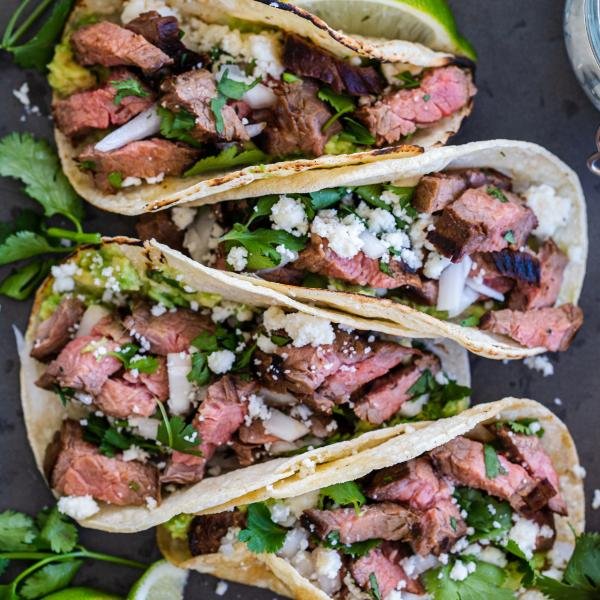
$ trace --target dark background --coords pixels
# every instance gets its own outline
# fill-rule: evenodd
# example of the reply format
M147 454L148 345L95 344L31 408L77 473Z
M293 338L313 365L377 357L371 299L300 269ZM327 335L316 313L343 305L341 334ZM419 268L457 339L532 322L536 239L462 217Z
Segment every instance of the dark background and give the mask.
M547 379L518 362L506 364L475 357L471 360L475 403L493 401L507 395L525 396L536 399L553 409L568 425L577 443L582 461L587 470L586 489L588 529L600 531L600 510L594 512L590 506L594 488L600 488L600 469L595 461L599 435L600 413L598 388L600 384L600 351L595 341L600 328L600 316L593 313L599 299L600 261L595 260L600 243L593 232L600 219L600 206L596 205L600 184L585 168L585 159L593 150L594 135L600 117L579 87L570 67L563 42L562 29L563 1L557 0L451 0L460 27L479 52L476 82L479 89L473 114L453 143L504 137L538 142L558 155L579 173L588 199L590 247L587 275L581 303L586 315L584 327L568 353L550 356L556 373ZM0 298L0 511L10 508L33 513L52 501L52 497L36 468L28 446L20 407L18 378L19 364L13 337L12 325L25 329L30 305ZM6 55L0 55L0 137L14 130L29 131L48 138L51 134L47 85L40 74L18 70ZM158 558L153 532L118 536L92 531L82 532L83 544L96 550L116 553L147 562ZM119 593L125 593L139 573L128 569L96 563L85 568L77 580ZM103 213L90 207L85 229L110 234L131 233L132 221L125 217ZM0 219L8 219L15 208L34 204L19 191L21 186L12 180L0 179ZM187 597L214 598L215 579L193 574L187 589ZM21 122L24 109L11 92L25 81L29 82L32 104L40 107L41 115L31 115ZM225 598L274 598L273 593L231 584ZM0 30L4 25L20 0L3 0L0 4Z

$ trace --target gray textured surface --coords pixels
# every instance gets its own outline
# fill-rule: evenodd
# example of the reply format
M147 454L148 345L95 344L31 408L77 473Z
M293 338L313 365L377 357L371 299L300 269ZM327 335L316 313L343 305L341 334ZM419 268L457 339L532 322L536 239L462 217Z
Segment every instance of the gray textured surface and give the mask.
M594 232L600 218L600 207L596 204L600 183L585 171L585 159L592 149L595 129L600 117L579 88L569 66L562 39L562 0L452 0L452 4L462 29L479 51L477 82L479 89L474 112L455 143L501 137L530 140L546 146L579 172L587 195L590 227L590 256L585 287L581 303L587 317L584 328L568 353L550 357L556 369L554 377L545 378L518 363L506 365L477 358L471 360L476 402L491 401L509 394L534 398L551 407L569 426L577 442L582 461L587 470L586 489L589 529L600 530L600 511L591 510L590 504L594 488L600 488L600 469L597 465L598 429L600 422L600 352L594 341L600 329L600 318L593 310L599 299L600 262L595 258L600 242ZM50 501L51 496L36 469L28 447L19 404L18 364L11 326L25 327L30 305L2 299L0 317L0 394L2 405L0 416L0 511L9 508L34 512ZM0 136L15 130L28 131L48 137L52 131L48 118L49 98L43 78L36 73L19 71L6 56L0 58ZM96 549L123 554L146 561L157 556L151 531L136 535L113 536L89 531L82 534L84 543ZM138 574L126 569L95 564L83 571L80 580L123 593ZM109 234L128 233L132 224L126 218L89 209L87 228ZM30 203L14 182L0 178L0 218L7 219L13 209ZM31 116L21 122L22 107L11 93L25 81L30 84L32 102L40 107L43 116ZM218 598L214 593L215 579L193 575L186 597ZM273 593L232 585L225 598L273 598ZM18 4L18 0L3 0L0 4L0 23L3 27L9 15ZM555 398L561 398L561 406L554 403Z

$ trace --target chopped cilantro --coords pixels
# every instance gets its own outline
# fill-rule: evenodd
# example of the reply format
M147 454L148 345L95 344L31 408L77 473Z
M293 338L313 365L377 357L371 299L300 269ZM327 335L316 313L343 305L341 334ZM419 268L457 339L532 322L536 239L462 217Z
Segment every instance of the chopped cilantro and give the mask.
M449 521L450 523L450 525L453 531L456 532L457 528L457 522L455 517L453 516L451 516Z
M206 385L210 380L211 375L208 366L206 356L201 352L194 352L191 357L192 365L191 369L187 376L188 381L194 382L199 386Z
M474 533L470 536L471 540L500 538L508 532L512 526L512 509L508 503L499 500L483 492L467 487L457 487L453 494L461 508L467 513L466 524L474 529Z
M240 100L246 92L259 83L260 79L258 78L249 84L244 82L229 78L229 70L226 68L217 84L217 96L212 99L210 103L211 110L215 118L216 130L218 134L223 134L224 130L224 123L222 110L229 99Z
M331 105L336 112L326 122L321 129L325 131L343 115L350 112L354 111L356 107L353 99L347 95L337 93L329 87L327 86L321 88L317 94L319 99Z
M231 145L222 150L218 155L205 157L196 162L193 166L184 173L184 176L189 177L213 171L224 171L233 167L251 165L260 165L268 160L268 156L261 150L252 144L246 142L246 145L242 148L237 145Z
M378 264L379 266L379 270L385 274L389 276L392 276L392 272L391 270L388 262L383 262L381 259Z
M287 532L284 528L274 523L271 518L270 512L265 502L257 502L249 505L247 511L247 523L246 528L241 531L238 536L239 540L245 543L250 551L256 553L274 553L281 549L283 546Z
M303 80L301 78L289 72L283 72L282 77L283 81L287 83L295 83Z
M116 421L113 425L104 417L100 417L90 413L86 418L87 424L83 426L83 436L85 440L97 446L102 454L109 457L113 457L117 454L129 448L134 445L147 451L156 454L159 450L155 444L141 437L128 432L122 427L123 423L119 424Z
M508 199L501 189L498 188L494 186L488 186L486 190L487 194L497 199L501 202L504 203L508 202Z
M360 145L371 145L375 143L375 138L364 125L349 117L343 117L342 121L344 125L344 130L340 135L341 140Z
M125 97L131 96L144 97L149 96L149 92L144 89L140 81L132 78L121 80L114 80L109 83L114 87L117 92L113 100L114 104L119 105Z
M248 227L257 219L271 215L272 208L279 200L279 196L275 195L269 195L260 198L256 203L253 208L252 214L245 227Z
M493 479L501 475L507 474L507 471L502 466L495 449L491 444L484 444L484 459L486 475L487 479Z
M382 600L381 594L375 573L369 573L369 580L370 590L372 595L375 600Z
M158 359L152 356L144 356L139 354L140 350L140 347L132 343L128 343L121 346L119 350L109 352L109 355L114 357L121 361L126 370L130 370L134 369L142 373L148 374L152 374L156 372L159 366Z
M432 97L428 94L426 94L423 96L423 100L426 102L428 102L431 98Z
M347 193L347 188L343 187L338 187L336 188L329 188L309 193L311 205L314 211L317 211L328 208L338 203Z
M357 512L366 501L365 497L357 483L353 481L349 481L349 482L334 484L321 489L319 493L320 497L320 502L323 503L325 499L330 499L336 504L342 506L353 505Z
M410 71L405 71L395 76L399 81L399 87L406 89L414 89L420 87L421 82L418 78L413 75Z
M68 402L73 399L76 391L72 388L68 388L62 387L57 384L53 386L53 390L58 394L61 402L63 406L67 406Z
M186 424L182 417L177 415L170 417L167 416L165 409L161 402L158 402L159 410L162 420L158 428L157 437L157 441L163 445L177 451L196 456L202 456L202 452L196 449L201 441L198 431L190 424Z
M121 172L117 171L112 171L107 175L107 179L109 183L110 183L112 187L117 189L121 188L123 181L123 176Z
M291 337L274 334L272 334L270 340L271 338L272 343L280 347L285 346L291 342L292 341Z
M371 539L351 544L342 544L340 540L338 531L332 531L323 541L323 545L327 547L338 551L353 558L358 558L366 555L374 548L378 546L382 543L382 539Z
M544 434L544 430L537 419L531 418L526 419L522 419L514 421L507 421L498 423L498 427L505 425L509 427L514 433L525 435L535 435L541 438Z
M174 112L159 105L157 111L160 118L160 133L164 138L178 140L193 146L197 147L201 144L189 133L196 127L196 123L194 115L184 109Z

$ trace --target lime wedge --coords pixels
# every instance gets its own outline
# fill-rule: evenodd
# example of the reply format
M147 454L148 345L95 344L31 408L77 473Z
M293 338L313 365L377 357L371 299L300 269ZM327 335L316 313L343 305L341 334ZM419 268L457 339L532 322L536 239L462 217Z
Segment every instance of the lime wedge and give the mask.
M459 33L453 14L446 0L296 0L295 4L320 17L333 28L342 30L347 33L355 33L366 36L419 42L435 50L448 52L465 56L476 61L477 55L471 43Z
M164 560L156 562L149 567L144 574L135 584L127 596L127 600L182 600L188 575L187 571L176 567Z

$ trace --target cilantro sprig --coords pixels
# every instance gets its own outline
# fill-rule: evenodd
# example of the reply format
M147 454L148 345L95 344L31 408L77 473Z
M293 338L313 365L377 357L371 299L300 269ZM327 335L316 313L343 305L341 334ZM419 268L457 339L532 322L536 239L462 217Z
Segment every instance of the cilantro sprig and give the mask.
M541 427L538 419L530 418L517 420L500 422L497 425L497 427L507 426L515 433L529 436L534 435L541 438L544 434L544 428Z
M353 543L354 544L343 544L340 540L339 531L332 531L322 542L325 547L336 550L353 558L358 558L366 555L373 549L382 544L382 539L371 539Z
M507 473L506 469L502 466L495 448L489 444L484 444L484 462L487 479L493 479L501 475L506 475Z
M238 539L246 544L249 550L254 553L275 553L283 547L287 533L286 529L278 525L272 521L270 512L266 503L262 502L249 504L247 512L247 521L246 528L239 532Z
M226 68L217 84L217 95L210 101L210 107L215 119L216 130L218 134L222 134L225 128L223 119L222 110L229 99L240 100L246 92L259 83L259 78L248 84L244 82L229 78L229 70Z
M466 513L466 524L474 529L474 533L469 536L471 540L486 539L494 540L500 538L506 534L512 526L512 509L508 503L499 500L483 492L467 487L458 487L453 494L459 505Z
M189 177L213 171L224 171L235 167L251 165L260 165L269 161L269 156L249 141L242 146L235 144L227 147L218 154L200 159L184 173L184 176Z
M191 424L187 424L181 416L176 415L169 417L162 403L158 402L159 411L162 420L158 428L157 435L157 441L163 445L180 452L200 457L203 454L197 448L201 441L201 437L195 428Z
M121 349L113 351L108 354L120 360L126 370L136 370L145 374L152 374L156 372L159 365L157 357L140 355L140 347L133 343L126 343L119 348Z
M140 81L132 78L121 80L114 80L110 81L111 85L117 92L113 100L114 104L119 105L125 97L134 96L143 98L149 96L149 92L145 90Z
M349 481L328 486L321 489L319 493L319 498L321 506L325 505L326 500L330 500L340 506L345 506L352 505L357 512L366 503L366 498L358 484L353 481Z
M25 299L48 272L52 263L46 258L37 258L49 255L60 255L71 252L73 248L67 243L84 244L96 244L101 242L101 234L84 232L81 223L84 215L83 204L61 169L57 155L47 142L36 139L30 134L11 133L0 140L0 176L15 178L25 184L25 192L42 206L45 218L62 217L71 222L75 230L48 225L32 211L23 212L13 221L0 224L0 265L31 259L35 260L15 270L0 283L0 293L15 299Z

